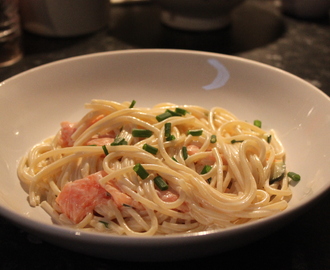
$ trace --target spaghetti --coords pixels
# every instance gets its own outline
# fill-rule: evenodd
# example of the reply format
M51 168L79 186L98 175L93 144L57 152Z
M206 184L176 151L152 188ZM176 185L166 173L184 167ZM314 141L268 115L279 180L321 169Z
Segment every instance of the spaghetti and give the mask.
M77 123L63 122L58 133L33 147L21 161L18 168L18 174L21 180L29 185L29 201L32 206L41 206L52 218L56 223L82 229L121 235L161 235L196 232L226 228L270 216L286 209L291 193L285 171L285 150L273 131L266 131L261 128L261 123L253 124L241 121L228 111L217 107L210 110L197 106L184 105L180 106L169 103L158 104L152 108L135 108L135 102L118 103L104 100L93 100L84 106L90 111Z

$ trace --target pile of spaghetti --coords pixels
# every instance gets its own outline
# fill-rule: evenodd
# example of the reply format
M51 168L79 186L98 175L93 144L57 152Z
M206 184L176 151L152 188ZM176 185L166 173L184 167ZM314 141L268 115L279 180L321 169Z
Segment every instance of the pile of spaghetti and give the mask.
M137 108L134 101L121 103L103 100L93 100L84 106L90 111L77 123L63 122L58 133L33 147L20 162L18 172L20 179L29 186L29 201L32 206L41 206L52 218L56 223L86 230L98 231L121 235L160 235L197 232L225 228L267 217L284 210L291 195L289 187L289 179L285 171L285 153L283 147L273 130L264 131L259 120L249 123L237 119L232 113L217 107L210 110L197 106L184 105L180 106L168 103L159 104L151 108Z

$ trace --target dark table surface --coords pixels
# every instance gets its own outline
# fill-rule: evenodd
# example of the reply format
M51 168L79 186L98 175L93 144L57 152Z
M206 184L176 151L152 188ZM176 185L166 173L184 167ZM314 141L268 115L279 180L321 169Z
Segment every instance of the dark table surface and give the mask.
M98 52L143 48L171 48L200 50L234 55L268 64L296 75L311 83L330 96L330 23L329 18L314 20L304 20L282 14L278 7L278 1L270 0L249 0L234 11L231 26L221 30L201 33L180 31L168 28L159 22L159 9L149 2L117 5L111 6L108 27L92 34L73 38L47 38L23 31L23 40L24 58L15 65L0 69L0 82L19 73L44 64L65 58ZM187 261L161 263L123 262L95 258L63 249L43 241L15 227L8 221L0 217L0 269L79 269L132 269L137 267L145 269L181 269L194 266L205 269L318 269L330 269L330 216L329 212L330 196L326 195L311 208L290 224L255 242L239 248L209 257Z

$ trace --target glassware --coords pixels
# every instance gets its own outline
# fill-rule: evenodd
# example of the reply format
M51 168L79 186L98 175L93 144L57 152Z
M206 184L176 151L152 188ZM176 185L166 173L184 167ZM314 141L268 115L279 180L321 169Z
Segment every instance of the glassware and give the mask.
M20 18L18 12L18 0L0 0L0 67L3 67L11 65L19 61L22 57L21 37Z

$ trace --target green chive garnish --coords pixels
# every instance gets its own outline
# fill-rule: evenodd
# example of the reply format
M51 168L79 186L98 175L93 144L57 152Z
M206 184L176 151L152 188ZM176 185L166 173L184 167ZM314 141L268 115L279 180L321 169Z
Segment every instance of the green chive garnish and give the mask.
M151 130L141 129L133 129L132 132L132 136L134 137L138 137L147 138L151 136L152 136L153 132Z
M179 161L174 157L172 157L172 161L173 159L176 163L177 162Z
M166 137L166 141L170 141L175 140L175 137L172 133L170 136Z
M196 136L201 136L203 132L203 130L190 130L188 131L188 135L191 134L189 135Z
M171 134L171 123L169 122L167 123L165 123L164 127L164 131L165 133L164 134L166 138L170 136Z
M149 174L140 163L137 163L133 168L133 170L137 173L140 178L144 180L145 179L149 176Z
M158 151L158 148L152 146L148 144L144 144L142 148L146 151L152 154L156 155Z
M132 101L129 107L129 108L133 108L135 106L136 102L137 101L133 100Z
M294 181L300 181L301 178L299 174L293 172L289 172L288 171L287 176L293 180Z
M162 190L167 190L168 188L168 184L165 182L161 176L158 176L154 178L154 182L157 187L161 190L164 191Z
M102 148L103 150L105 155L107 156L109 153L105 145L103 145Z
M165 111L169 113L173 116L183 116L181 114L175 111L173 111L168 109Z
M187 147L185 146L183 146L182 149L182 155L184 160L186 160L188 157Z
M285 173L282 173L279 177L271 179L270 179L269 183L270 185L276 182L283 180L283 179L285 175Z
M201 172L201 174L205 174L209 172L212 168L213 167L209 165L205 165Z
M260 128L261 128L262 123L261 122L260 120L254 120L254 125Z
M213 167L209 165L205 165L201 172L201 174L205 174L209 172L212 168ZM207 179L207 181L210 185L212 179L211 177Z
M216 135L211 135L210 142L212 143L216 143L217 142L217 138Z
M176 108L175 111L177 113L181 115L187 115L185 114L189 112L188 111L184 109L180 108Z
M157 121L160 122L168 118L173 116L170 112L166 111L165 112L161 114L156 116Z
M270 143L272 138L272 135L268 135L267 138L267 143Z
M165 123L164 128L164 134L166 141L171 141L175 139L175 136L171 134L171 123L169 122L167 123Z
M103 224L104 224L104 225L107 229L109 225L110 224L104 221L100 221L102 220L98 221Z
M243 142L243 140L237 140L233 139L232 141L231 139L231 144Z
M124 138L120 137L116 137L115 139L111 144L111 146L126 145L127 145L127 142Z
M184 115L176 110L177 111L173 111L168 109L163 113L161 114L156 116L157 121L160 122L170 117L175 116L180 116Z

